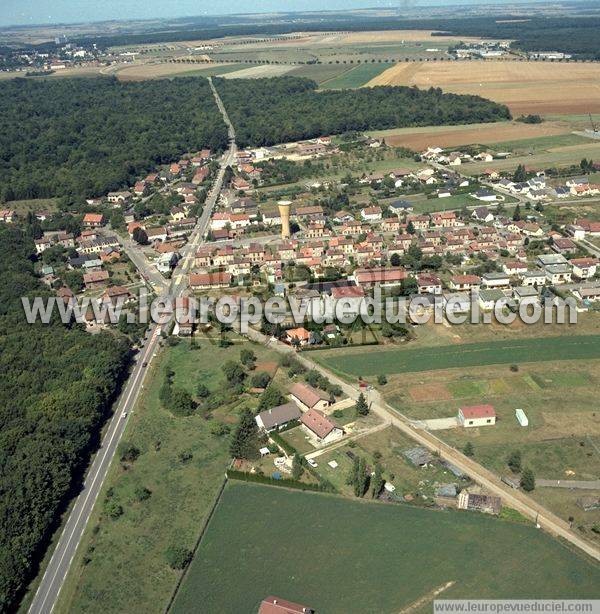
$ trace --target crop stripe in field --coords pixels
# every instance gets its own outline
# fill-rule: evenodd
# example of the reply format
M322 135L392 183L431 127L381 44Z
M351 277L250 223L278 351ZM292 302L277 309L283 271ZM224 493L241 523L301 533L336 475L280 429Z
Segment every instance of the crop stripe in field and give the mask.
M390 374L408 372L418 372L499 364L522 363L586 359L600 359L600 335L580 336L562 336L534 338L512 342L502 341L451 346L385 350L376 353L372 351L354 352L344 354L339 350L328 351L326 355L316 354L314 360L337 370L352 375L376 375L382 373Z

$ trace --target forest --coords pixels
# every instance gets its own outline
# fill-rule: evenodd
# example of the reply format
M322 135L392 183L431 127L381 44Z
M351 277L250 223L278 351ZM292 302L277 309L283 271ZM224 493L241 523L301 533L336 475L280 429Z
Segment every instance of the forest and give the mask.
M313 81L291 77L279 77L267 79L241 80L213 79L236 130L236 140L240 147L269 145L331 134L399 127L490 122L510 119L510 113L507 107L476 96L447 94L436 88L425 90L409 87L394 87L390 86L350 90L316 92L317 85Z
M207 147L218 151L227 145L226 129L207 81L203 79L180 79L157 82L121 83L114 78L35 80L17 79L4 82L0 90L0 197L4 201L65 196L72 202L129 186L139 174L155 169L157 165L178 159L181 154Z
M27 583L36 571L36 564L42 557L49 538L68 502L89 459L112 401L127 370L129 347L125 338L109 333L90 335L78 325L68 327L57 321L50 324L26 324L20 296L46 296L48 291L35 276L29 256L33 250L32 239L18 228L0 228L0 411L0 611L14 611Z
M512 39L514 48L530 51L557 51L576 54L581 58L600 59L600 18L588 15L583 10L581 17L574 14L555 17L542 15L532 10L530 14L525 13L488 16L472 16L461 18L448 18L442 17L419 19L406 19L400 15L383 17L365 12L360 15L350 13L310 14L302 14L303 21L301 27L293 17L288 20L282 17L275 23L250 24L228 17L227 24L214 21L202 28L199 23L171 24L167 32L164 27L159 31L81 38L77 42L84 45L94 43L102 47L120 45L143 44L178 41L199 40L229 36L261 35L267 37L293 33L299 31L365 31L405 29L434 30L464 36Z

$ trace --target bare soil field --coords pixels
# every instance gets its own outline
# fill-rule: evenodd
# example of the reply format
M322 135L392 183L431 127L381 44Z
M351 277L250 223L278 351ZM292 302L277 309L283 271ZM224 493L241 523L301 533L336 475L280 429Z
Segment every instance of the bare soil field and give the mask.
M443 400L449 400L453 398L451 394L444 384L421 384L423 385L414 386L409 389L409 393L412 399L416 402Z
M275 77L283 75L289 72L295 68L294 66L278 65L260 65L247 68L226 74L222 76L227 79L237 79L258 78Z
M449 147L471 144L489 144L515 140L559 135L571 133L567 122L553 121L540 124L525 124L517 122L501 122L490 124L476 124L450 127L444 126L425 128L411 128L386 131L386 134L377 134L385 137L386 144L397 147L401 146L420 151L430 146Z
M416 85L423 88L440 86L444 91L465 94L476 94L508 105L514 115L533 113L541 114L554 113L587 113L595 110L600 102L600 65L596 63L558 63L503 61L464 61L460 62L432 62L398 63L369 82L366 86L387 85Z
M160 63L158 64L144 64L128 66L115 71L120 81L135 81L168 77L188 73L192 73L204 67L212 67L225 66L225 64L203 64L201 63L195 64Z

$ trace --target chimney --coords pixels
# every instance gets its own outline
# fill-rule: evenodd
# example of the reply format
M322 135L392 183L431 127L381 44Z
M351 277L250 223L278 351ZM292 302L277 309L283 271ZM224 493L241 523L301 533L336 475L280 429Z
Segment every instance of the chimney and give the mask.
M278 201L278 207L281 219L282 229L282 233L281 235L283 239L287 239L291 237L290 224L290 217L291 201Z

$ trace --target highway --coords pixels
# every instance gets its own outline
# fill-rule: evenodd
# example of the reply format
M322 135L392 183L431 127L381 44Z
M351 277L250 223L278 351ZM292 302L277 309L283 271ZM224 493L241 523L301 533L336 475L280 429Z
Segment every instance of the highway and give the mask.
M151 362L158 352L163 325L151 324L147 334L147 341L139 354L122 393L117 403L115 412L109 423L100 448L94 458L85 478L83 486L64 525L62 532L29 609L29 614L47 614L53 611L81 539L131 414L136 404ZM205 238L211 214L221 191L226 168L234 162L237 149L235 142L235 132L216 90L211 82L214 97L228 127L229 137L229 148L222 158L219 170L200 216L187 244L182 251L182 257L169 284L132 243L125 244L126 251L138 268L147 278L150 284L158 286L169 298L175 298L183 293L187 286L187 274L193 265L195 251Z

